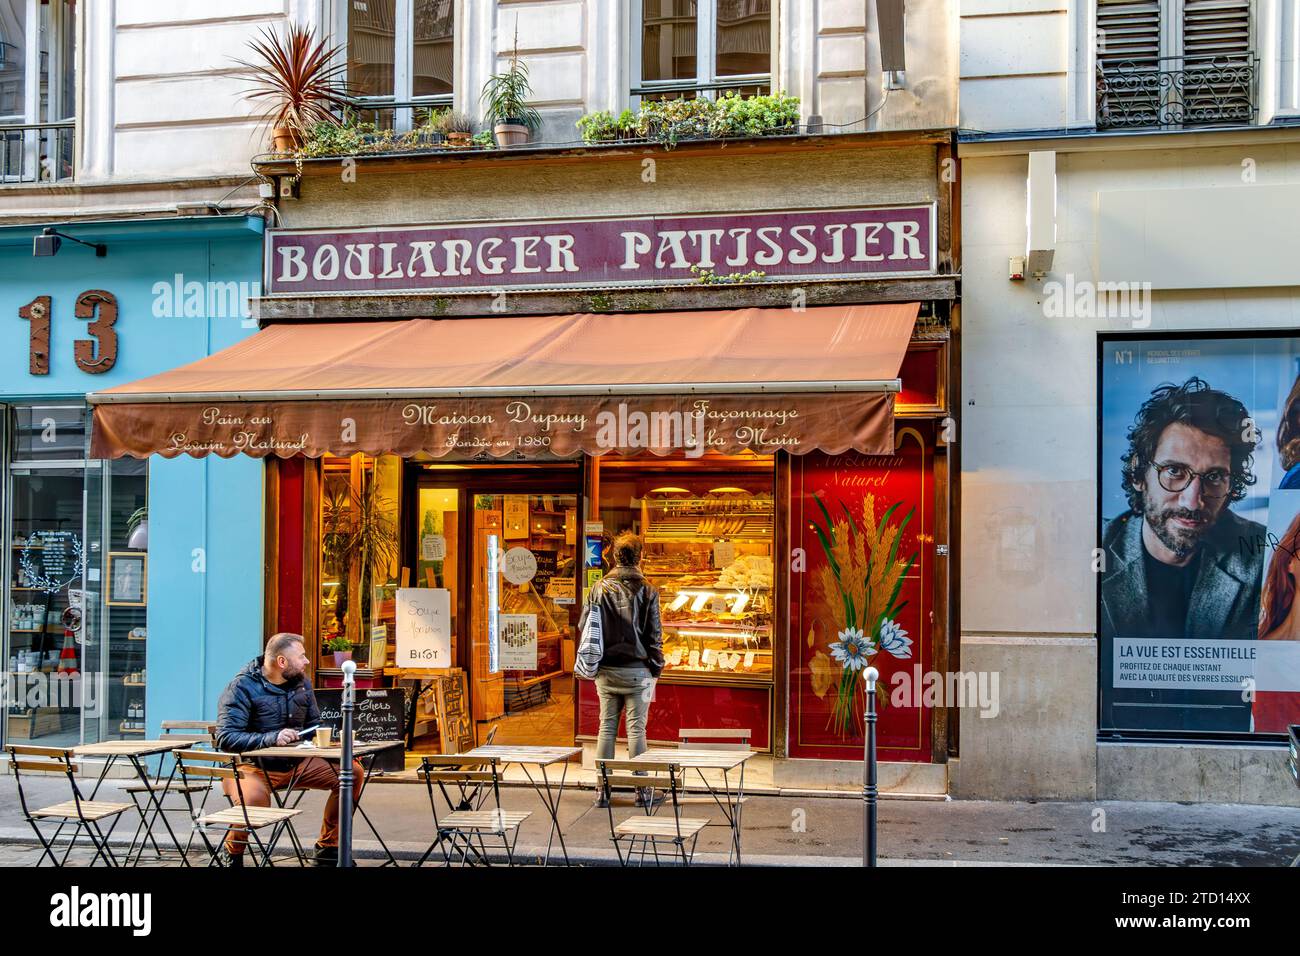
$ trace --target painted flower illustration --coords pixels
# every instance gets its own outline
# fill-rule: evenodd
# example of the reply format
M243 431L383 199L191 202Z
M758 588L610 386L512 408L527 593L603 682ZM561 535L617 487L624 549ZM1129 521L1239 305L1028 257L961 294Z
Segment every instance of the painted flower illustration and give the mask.
M912 641L905 630L895 620L884 620L881 626L879 637L881 647L893 656L899 659L910 659Z
M829 645L832 657L841 664L844 669L856 671L865 666L874 650L869 639L855 626L838 632L839 641Z
M895 658L906 659L912 656L912 640L897 622L908 601L899 599L903 585L920 557L919 548L908 555L902 546L915 509L896 520L902 501L891 504L879 515L875 494L864 494L860 509L852 509L843 501L833 502L844 515L836 519L828 502L819 495L811 496L825 523L810 522L827 560L816 572L817 585L823 597L827 639L835 633L839 641L817 645L813 631L809 631L809 646L814 652L808 667L813 690L819 698L835 689L827 726L843 738L863 730L864 667L882 647ZM877 683L877 693L881 693L884 684Z

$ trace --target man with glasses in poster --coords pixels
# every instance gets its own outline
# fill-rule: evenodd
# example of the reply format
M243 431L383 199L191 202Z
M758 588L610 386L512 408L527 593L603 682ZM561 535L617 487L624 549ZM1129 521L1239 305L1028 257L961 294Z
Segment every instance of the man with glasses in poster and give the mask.
M1130 510L1106 523L1101 536L1105 562L1101 582L1102 728L1148 730L1249 731L1251 706L1239 687L1223 690L1114 688L1114 639L1143 638L1174 640L1252 640L1256 638L1266 527L1236 515L1229 505L1243 499L1255 479L1251 469L1258 436L1244 404L1194 376L1181 385L1161 385L1141 406L1128 434L1129 446L1123 458L1123 484Z

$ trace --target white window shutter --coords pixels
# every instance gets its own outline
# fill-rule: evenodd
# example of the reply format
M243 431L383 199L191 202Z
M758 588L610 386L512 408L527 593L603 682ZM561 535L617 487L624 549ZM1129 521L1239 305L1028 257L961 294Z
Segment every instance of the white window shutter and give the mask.
M1254 77L1250 22L1250 0L1183 0L1182 97L1184 125L1248 123L1253 120L1252 99Z
M1161 0L1097 0L1097 41L1098 123L1099 127L1148 127L1160 124L1160 88L1158 71L1160 67Z

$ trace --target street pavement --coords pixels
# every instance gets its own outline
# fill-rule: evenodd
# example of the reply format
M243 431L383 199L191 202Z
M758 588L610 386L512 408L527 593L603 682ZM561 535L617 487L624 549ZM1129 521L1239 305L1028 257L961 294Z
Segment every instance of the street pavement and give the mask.
M879 852L883 866L1051 866L1287 866L1300 854L1300 809L1236 805L1123 802L1001 802L883 798L879 810ZM862 801L844 797L759 796L750 797L743 810L743 852L746 865L813 866L853 866L861 863L863 823ZM367 787L362 804L390 849L406 863L423 852L431 840L432 820L424 785L375 783ZM568 788L558 816L571 861L587 865L616 865L609 834L609 814L593 807L593 790ZM0 866L34 865L40 855L19 808L13 776L0 776ZM545 850L550 822L537 795L526 787L508 786L501 791L504 809L532 811L518 842L520 858L535 863ZM726 863L728 830L718 826L704 830L695 862L702 864ZM314 841L325 794L313 791L304 798L296 829L308 850ZM38 806L68 798L66 779L25 780L29 803ZM377 864L378 844L359 815L354 841L361 864ZM97 799L130 802L117 781L105 781ZM113 833L114 842L128 840L137 820L130 810ZM695 804L686 813L722 821L716 808ZM169 817L178 833L189 834L184 810ZM626 799L614 808L616 821L638 811ZM208 809L226 806L221 794L213 794ZM78 850L73 862L90 858ZM560 857L557 843L551 862Z

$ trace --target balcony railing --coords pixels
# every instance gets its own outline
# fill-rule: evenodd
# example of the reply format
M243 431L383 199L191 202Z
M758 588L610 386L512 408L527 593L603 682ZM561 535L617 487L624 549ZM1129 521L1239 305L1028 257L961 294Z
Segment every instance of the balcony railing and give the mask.
M75 121L67 121L56 123L34 124L0 124L0 185L19 183L64 182L71 180L75 175L74 156Z
M1256 86L1258 59L1214 58L1196 59L1178 57L1104 64L1098 64L1097 87L1097 129L1195 128L1219 125L1244 125L1254 123L1257 111Z

